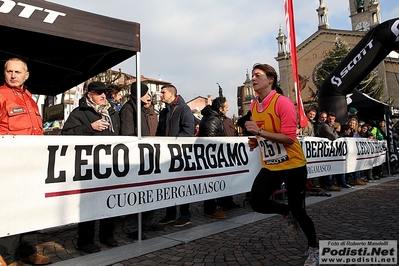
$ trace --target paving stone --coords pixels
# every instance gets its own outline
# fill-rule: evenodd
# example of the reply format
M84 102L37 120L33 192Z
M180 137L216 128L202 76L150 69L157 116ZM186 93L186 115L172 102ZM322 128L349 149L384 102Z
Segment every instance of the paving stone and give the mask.
M110 264L102 264L93 261L93 265L107 265L118 266L141 265L156 266L168 265L185 266L234 265L302 265L306 258L307 242L306 238L302 232L295 238L288 237L284 220L278 215L241 225L235 228L169 247L164 248L148 253L114 262ZM316 197L325 200L308 206L307 210L314 222L319 239L328 240L358 240L363 239L386 240L399 240L399 179L395 177L389 177L382 182L364 186L359 190L357 186L344 194L339 192L332 192L332 198ZM38 250L51 258L54 266L61 265L70 265L69 260L75 265L91 266L86 263L81 265L80 260L90 256L76 249L77 224L65 226L38 231ZM192 222L189 226L178 228L168 225L157 231L146 231L147 240L141 241L143 249L148 241L160 237L168 237L181 232L190 232L199 228L217 227L219 220L208 218L203 215L203 202L197 202L189 205L192 212ZM117 218L115 225L115 238L121 247L137 243L128 238L123 230L124 218ZM248 203L239 208L224 211L228 217L224 221L253 213ZM117 253L120 248L111 249L98 243L98 222L95 240L103 250L96 255ZM164 217L165 210L155 210L155 216L158 221ZM245 194L234 195L235 201L241 204L245 198ZM257 217L255 212L252 217Z

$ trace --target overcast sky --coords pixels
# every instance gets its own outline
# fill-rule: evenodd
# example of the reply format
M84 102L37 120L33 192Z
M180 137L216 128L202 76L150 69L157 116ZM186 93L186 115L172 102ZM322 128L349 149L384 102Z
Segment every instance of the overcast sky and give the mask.
M236 99L237 87L244 83L247 71L251 71L253 64L257 62L270 64L278 70L276 59L278 48L276 39L280 25L287 36L284 17L283 0L142 0L49 0L52 2L94 13L129 21L138 22L141 26L141 75L152 78L158 78L173 83L177 88L179 93L187 101L199 96L205 97L209 94L214 98L218 96L218 87L216 83L220 84L229 103L230 109L227 115L237 114ZM317 30L318 22L317 9L319 5L319 0L298 0L294 2L297 43L298 45ZM324 4L329 8L328 18L331 29L351 29L349 14L349 1L355 0L324 0ZM380 0L382 22L399 16L399 0ZM133 57L113 68L135 76L135 58Z

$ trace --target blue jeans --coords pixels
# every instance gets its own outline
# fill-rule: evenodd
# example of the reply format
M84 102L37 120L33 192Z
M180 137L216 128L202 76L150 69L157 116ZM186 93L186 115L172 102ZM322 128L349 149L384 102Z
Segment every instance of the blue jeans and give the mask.
M343 174L335 175L337 178L337 180L340 185L344 185L347 184L346 175L344 172Z
M354 174L354 180L360 180L361 178L361 172L360 171L356 171Z

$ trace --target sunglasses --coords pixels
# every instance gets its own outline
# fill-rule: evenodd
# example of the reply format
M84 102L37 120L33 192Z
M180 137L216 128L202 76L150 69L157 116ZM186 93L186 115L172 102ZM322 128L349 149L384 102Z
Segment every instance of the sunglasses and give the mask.
M104 93L105 95L107 91L105 90L94 90L90 92L93 94L100 95L102 95Z

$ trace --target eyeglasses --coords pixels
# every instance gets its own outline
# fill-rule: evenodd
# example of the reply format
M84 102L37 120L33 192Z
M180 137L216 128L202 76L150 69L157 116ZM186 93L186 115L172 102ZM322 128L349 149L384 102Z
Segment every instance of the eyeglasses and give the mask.
M91 91L92 94L101 95L104 93L106 94L106 91L104 90L95 90Z

